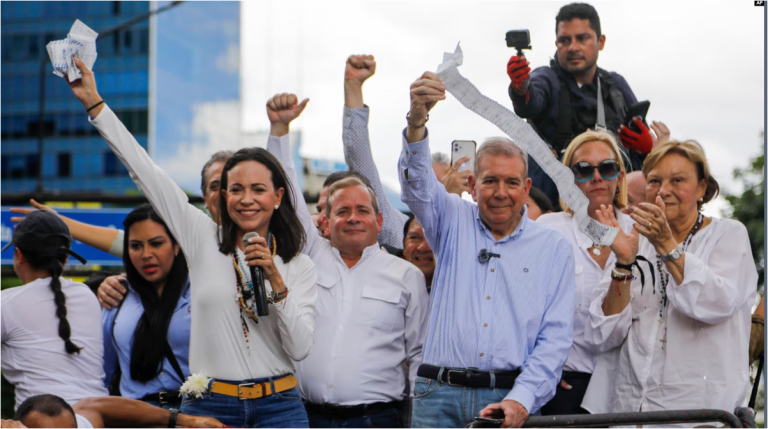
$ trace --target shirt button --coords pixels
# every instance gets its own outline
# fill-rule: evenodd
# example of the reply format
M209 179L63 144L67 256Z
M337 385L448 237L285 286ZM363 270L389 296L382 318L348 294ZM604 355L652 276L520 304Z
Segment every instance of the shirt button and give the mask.
M705 376L702 378L705 380L708 378Z
M494 246L498 246L498 243L494 243Z
M332 385L329 385L329 388L332 389L334 388L334 385L330 384Z
M495 272L495 269L491 268L490 272L491 270L491 272Z
M414 150L412 153L414 155L418 154L416 153L418 152Z
M487 300L490 300L491 298L491 296L487 296Z
M480 356L483 357L484 355L484 353L480 353Z
M485 322L484 327L488 327L488 323L486 323Z

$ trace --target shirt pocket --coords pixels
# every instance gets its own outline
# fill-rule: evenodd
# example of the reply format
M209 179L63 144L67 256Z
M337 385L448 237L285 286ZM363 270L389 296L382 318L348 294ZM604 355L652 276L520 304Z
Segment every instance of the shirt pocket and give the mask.
M362 291L362 308L364 312L366 321L371 327L387 332L392 332L395 328L400 329L404 329L404 311L405 305L401 303L402 292L398 289L378 284L369 284L364 287Z
M585 284L587 281L587 276L582 265L575 264L575 278L576 292L575 303L577 312L588 313L591 302L591 289Z
M317 288L316 309L316 317L318 318L325 319L333 317L333 314L328 314L335 312L336 305L333 297L334 287L338 284L340 279L337 272L335 272L335 268L328 270L317 270L317 283L319 287Z

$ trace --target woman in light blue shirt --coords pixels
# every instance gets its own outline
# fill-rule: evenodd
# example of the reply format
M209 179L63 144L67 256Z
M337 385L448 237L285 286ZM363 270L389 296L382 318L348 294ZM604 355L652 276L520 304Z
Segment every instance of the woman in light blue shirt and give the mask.
M188 269L184 255L163 221L149 204L138 207L124 219L125 236L123 247L123 259L126 272L128 293L119 306L103 312L105 386L109 386L119 370L119 388L122 396L143 401L166 408L179 408L181 400L178 391L189 373L188 362L191 315Z

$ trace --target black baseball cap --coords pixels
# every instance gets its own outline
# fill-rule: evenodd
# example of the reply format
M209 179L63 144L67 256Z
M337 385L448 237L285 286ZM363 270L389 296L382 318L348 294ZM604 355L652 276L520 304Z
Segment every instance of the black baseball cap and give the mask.
M83 264L88 263L85 259L70 249L72 241L68 226L54 213L47 210L34 210L27 215L15 228L11 241L4 246L1 251L5 251L9 246L13 245L22 250L42 254L56 255L62 249L67 253L77 259ZM65 247L61 243L66 243ZM63 238L63 240L56 238Z

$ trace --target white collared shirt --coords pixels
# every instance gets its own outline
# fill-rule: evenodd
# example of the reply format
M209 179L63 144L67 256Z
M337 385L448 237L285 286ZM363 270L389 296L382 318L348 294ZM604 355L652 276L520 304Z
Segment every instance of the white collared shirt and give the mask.
M598 285L606 273L610 273L614 266L616 258L609 246L604 246L601 251L610 253L603 270L590 254L589 248L595 243L585 234L581 231L571 215L565 212L545 214L539 217L536 222L547 226L561 233L573 245L574 259L576 292L573 328L573 344L569 355L564 367L564 371L574 371L586 373L593 373L598 353L595 347L585 341L585 331L593 289ZM631 233L633 221L630 217L616 210L615 214L622 229L627 233Z
M350 405L401 400L405 397L406 380L410 381L410 392L412 392L421 358L429 311L429 298L423 273L415 266L380 249L376 243L366 248L356 265L350 269L329 241L320 236L313 224L301 192L294 187L297 213L307 233L307 243L303 252L309 255L317 268L317 293L314 344L308 357L296 365L300 393L304 399L317 404L328 403ZM282 164L293 186L298 183L295 168L291 159L288 138L269 136L268 149ZM408 363L409 375L404 373L402 362Z
M316 277L314 265L306 255L298 254L286 263L278 254L273 260L289 291L288 297L281 303L269 306L269 314L258 324L249 317L242 317L236 298L237 282L232 255L224 255L218 250L217 224L201 210L189 204L187 196L167 174L157 166L111 110L106 105L99 115L91 121L126 167L133 181L163 219L183 250L188 263L191 286L191 322L189 368L191 373L203 372L207 377L235 381L278 376L294 372L294 362L302 359L308 354L313 342L315 290ZM272 290L269 281L265 280L265 290ZM245 338L243 319L247 327L248 343Z
M607 276L594 291L586 335L588 340L606 352L599 358L582 406L592 413L651 411L683 409L720 409L731 412L743 403L750 384L747 361L751 320L751 308L756 291L757 273L750 249L748 233L744 225L734 220L713 218L711 223L694 236L685 254L683 282L678 285L670 274L667 290L668 303L661 319L659 315L659 273L656 273L656 294L646 264L642 263L647 278L643 289L638 278L631 283L631 301L621 313L606 317L602 311L602 303L611 282ZM641 235L639 253L656 265L656 252L652 244Z

